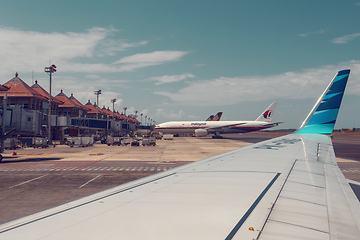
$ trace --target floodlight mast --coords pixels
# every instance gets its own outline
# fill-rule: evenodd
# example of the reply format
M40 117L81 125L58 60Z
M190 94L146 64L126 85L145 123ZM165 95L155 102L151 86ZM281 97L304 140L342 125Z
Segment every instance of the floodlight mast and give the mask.
M96 108L96 119L98 119L98 114L99 100L99 95L101 94L101 90L96 90L98 91L94 91L94 93L97 97Z
M115 118L115 114L114 105L116 101L116 98L112 99L111 98L111 102L113 105L113 120Z
M49 74L50 78L49 93L49 101L48 118L48 140L49 144L52 144L51 135L51 112L52 108L51 101L51 95L52 77L52 73L54 73L58 70L56 70L56 65L53 64L49 67L45 67L45 72Z

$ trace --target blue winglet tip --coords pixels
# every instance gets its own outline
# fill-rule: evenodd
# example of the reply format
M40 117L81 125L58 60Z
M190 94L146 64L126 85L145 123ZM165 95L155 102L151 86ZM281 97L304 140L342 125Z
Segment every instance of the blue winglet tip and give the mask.
M328 86L317 102L312 110L302 125L296 133L307 133L318 134L331 135L337 118L338 113L345 89L350 72L350 68L345 70L340 70Z

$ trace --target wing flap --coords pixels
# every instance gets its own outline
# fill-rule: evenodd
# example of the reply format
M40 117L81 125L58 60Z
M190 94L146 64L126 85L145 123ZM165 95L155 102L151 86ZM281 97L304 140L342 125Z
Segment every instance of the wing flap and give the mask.
M302 138L305 148L305 158L297 160L287 179L284 186L277 199L266 223L260 234L259 239L273 239L272 236L276 236L277 239L329 239L341 236L347 239L356 239L360 236L358 218L360 215L353 209L360 209L360 204L355 199L354 195L341 172L336 165L336 161L329 137L319 135L315 138L312 136L303 135Z
M356 200L354 194L351 190L345 178L339 169L333 166L325 166L326 174L327 198L328 204L329 220L331 231L331 238L337 238L338 236L342 236L346 239L358 239L360 235L359 211L360 207L360 203Z

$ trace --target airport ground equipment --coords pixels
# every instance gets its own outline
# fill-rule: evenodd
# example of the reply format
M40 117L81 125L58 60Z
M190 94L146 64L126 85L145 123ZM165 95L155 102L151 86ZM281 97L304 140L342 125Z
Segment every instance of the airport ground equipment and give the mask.
M116 145L119 146L121 145L121 137L117 137L107 136L106 142L108 146Z
M163 137L164 140L173 140L174 135L172 134L164 134Z
M131 141L130 137L121 137L121 145L126 146L130 144L131 142Z
M110 146L126 146L126 145L130 144L130 138L128 137L116 137L108 136L106 140L107 145Z
M4 148L7 149L13 150L17 148L18 148L19 144L19 142L17 138L7 138L6 140L5 138L4 144Z
M33 147L36 148L47 148L49 146L49 142L47 138L43 137L36 137L34 138L33 139Z
M71 147L85 147L92 146L94 143L94 139L91 135L91 137L71 137L67 138L67 145L69 145Z
M156 144L156 139L153 137L144 137L142 141L142 145L145 146L155 146Z
M138 140L136 139L135 139L131 142L131 146L140 146L140 144Z

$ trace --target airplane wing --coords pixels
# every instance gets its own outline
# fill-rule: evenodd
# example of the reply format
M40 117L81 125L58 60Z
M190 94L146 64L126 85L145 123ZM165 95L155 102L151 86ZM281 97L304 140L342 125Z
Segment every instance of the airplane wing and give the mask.
M211 133L222 130L236 126L244 125L245 123L238 122L240 123L230 124L225 124L220 126L214 127L210 127L205 129L210 133Z
M205 129L210 133L214 133L218 131L224 130L232 127L239 126L246 124L246 123L242 122L244 123L241 123L229 124L216 127L210 127ZM267 124L262 125L262 127L271 127L276 126L281 123L284 123L282 122L276 122L274 123L270 122Z
M326 97L334 99L327 94L321 98L304 126L296 133L262 142L205 159L125 184L64 205L4 224L0 226L0 239L156 239L333 239L358 239L360 235L360 204L337 165L330 137L326 133L319 134L315 131L326 129L329 123L323 116L316 121L311 120L313 115L321 116L321 111L329 112L327 107L318 103ZM338 73L331 86L342 79L347 80L349 69ZM332 88L327 88L326 92L333 92ZM333 118L333 114L327 117Z
M262 126L266 127L270 127L277 126L282 123L284 122L271 122L268 124Z

